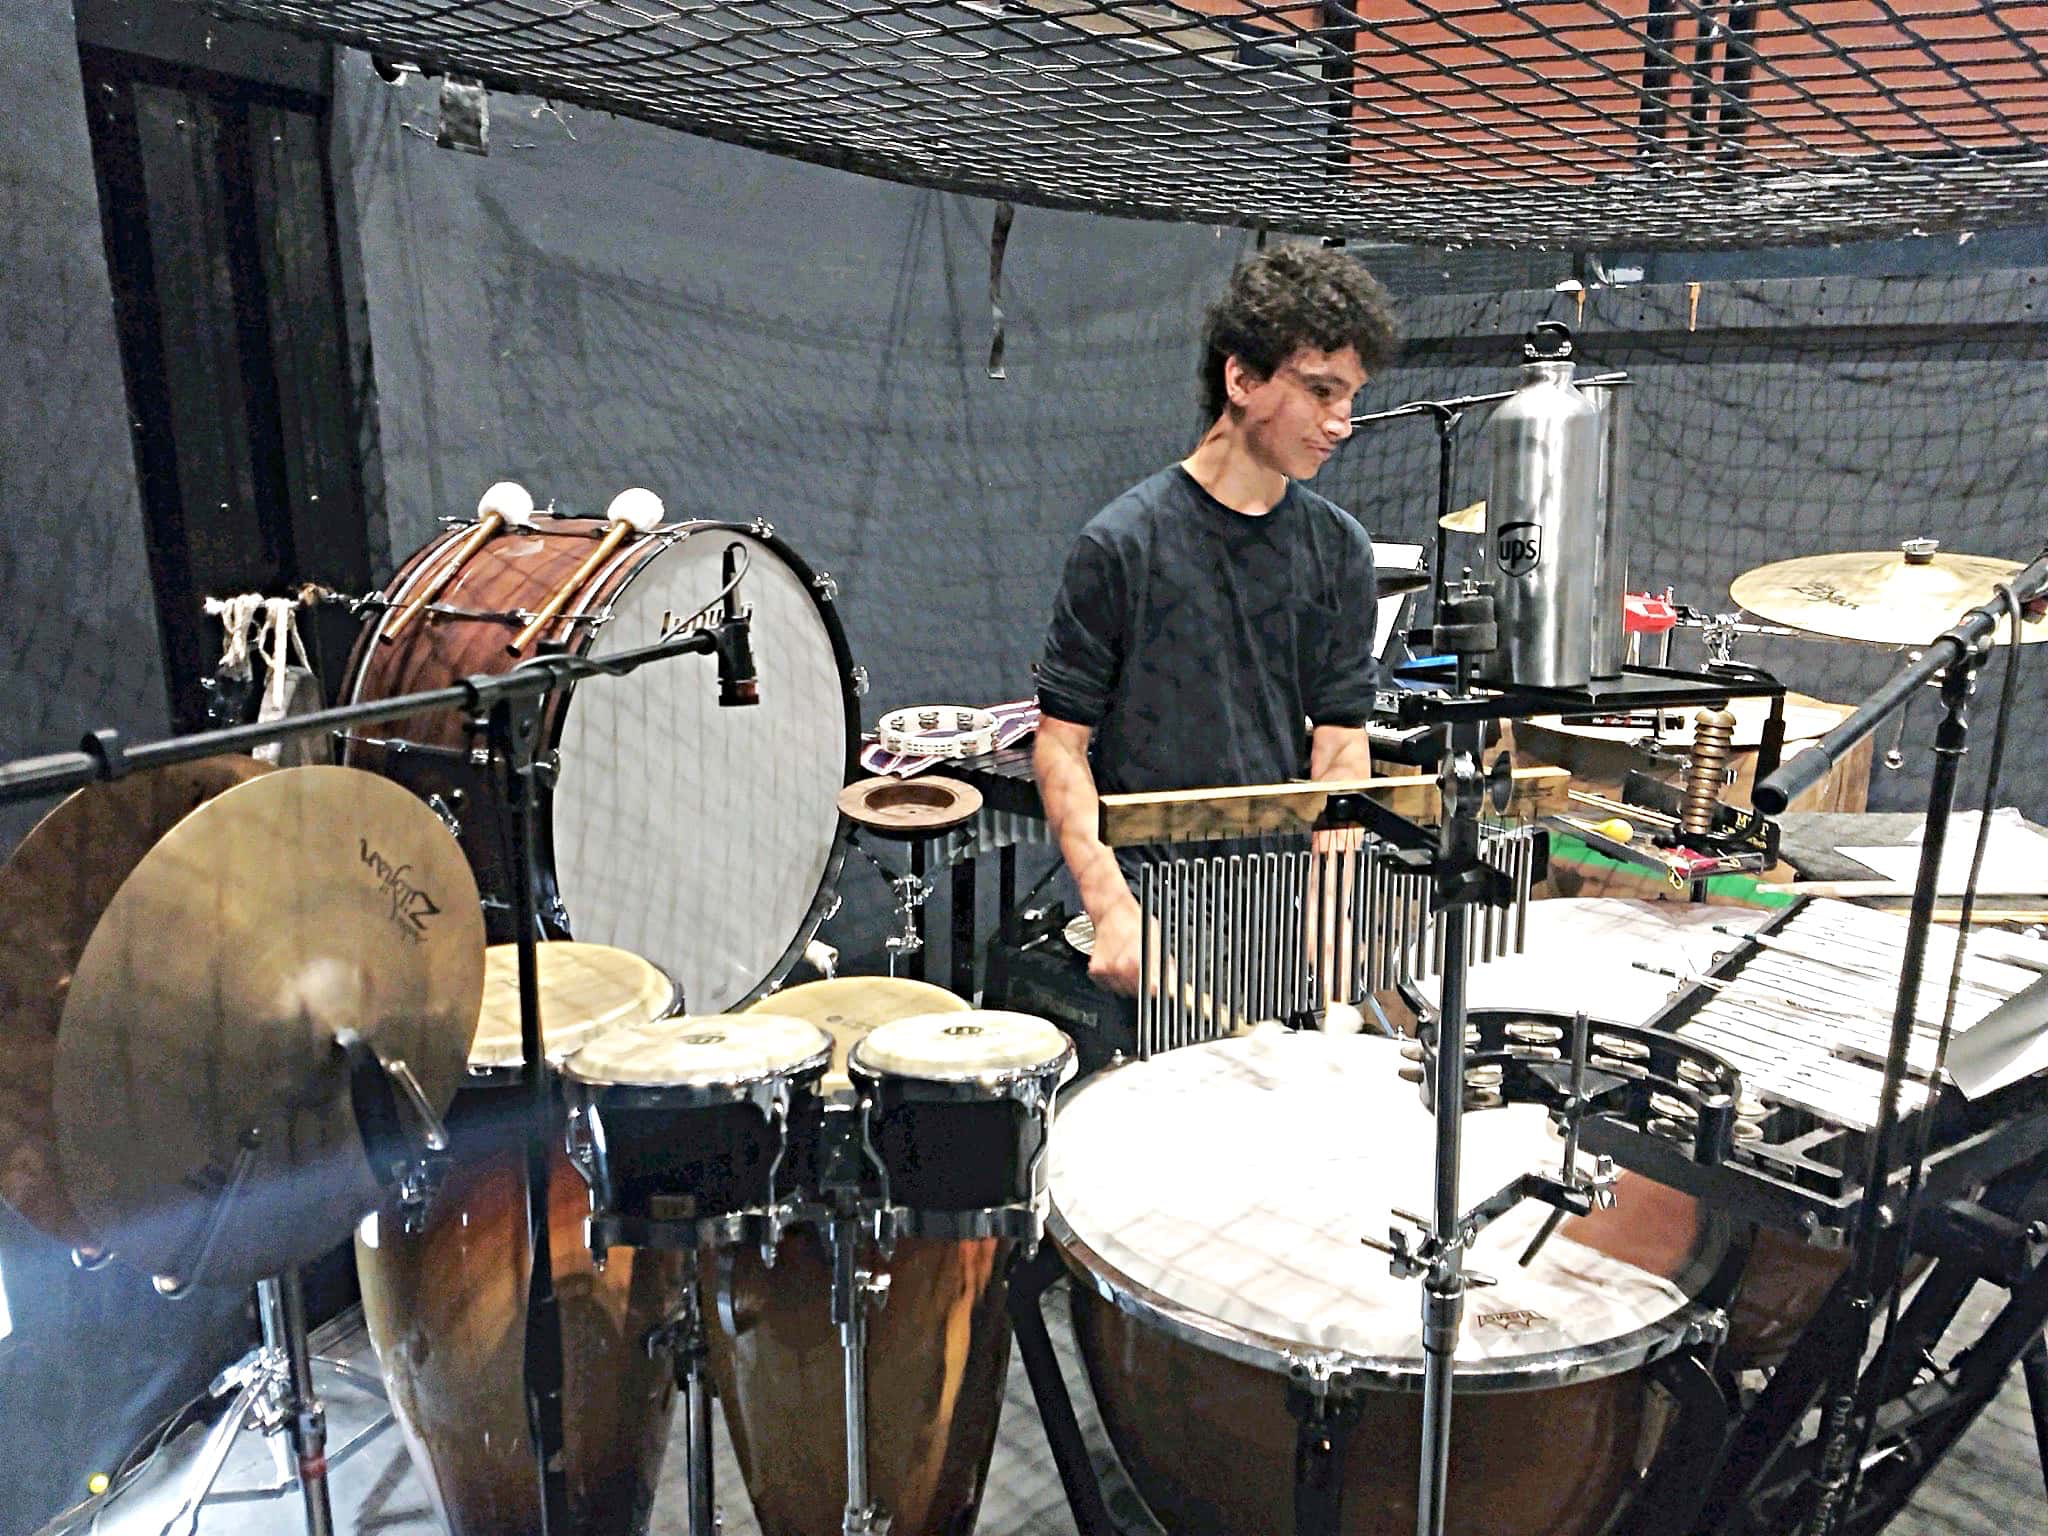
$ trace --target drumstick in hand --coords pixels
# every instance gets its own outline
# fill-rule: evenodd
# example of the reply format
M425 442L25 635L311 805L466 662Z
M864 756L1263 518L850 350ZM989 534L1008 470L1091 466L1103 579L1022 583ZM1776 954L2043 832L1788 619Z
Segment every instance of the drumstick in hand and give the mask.
M610 523L595 549L506 647L509 653L516 655L523 651L544 628L554 621L567 603L630 535L648 533L660 524L665 512L662 501L652 491L635 487L618 493L606 511Z
M505 526L531 527L536 507L529 492L517 482L503 481L493 484L478 502L476 525L433 575L424 580L379 637L384 642L393 641L441 592L479 548Z

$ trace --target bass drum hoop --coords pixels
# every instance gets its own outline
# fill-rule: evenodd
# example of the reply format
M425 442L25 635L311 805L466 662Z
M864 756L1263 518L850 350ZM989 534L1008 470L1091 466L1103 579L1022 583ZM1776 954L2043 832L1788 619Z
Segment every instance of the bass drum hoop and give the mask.
M854 661L834 602L821 597L829 583L765 523L742 523L724 520L691 520L659 527L647 537L662 541L634 562L615 585L610 584L617 564L599 573L602 607L609 610L665 549L701 534L738 534L767 547L790 568L810 595L830 642L841 687L846 750L840 766L840 783L851 782L857 771L861 744ZM837 888L852 830L844 814L839 814L819 882L797 930L767 973L718 1011L733 1012L767 995L787 976L838 901ZM540 831L546 893L559 911L568 912L558 889L553 831L553 785L548 784L540 799ZM558 751L574 701L573 685L554 712L547 740L549 751ZM600 627L584 625L577 655L587 655Z
M1071 1228L1053 1197L1045 1229L1075 1279L1117 1309L1179 1341L1292 1381L1311 1360L1329 1361L1333 1369L1331 1391L1339 1395L1373 1392L1420 1394L1424 1381L1421 1351L1414 1356L1358 1355L1246 1328L1188 1307L1136 1280L1106 1260ZM1663 1318L1607 1340L1508 1359L1457 1363L1455 1391L1481 1393L1535 1392L1625 1374L1663 1358L1714 1332L1719 1309L1688 1300ZM1690 1296L1698 1294L1715 1269L1698 1255L1670 1283ZM1075 1100L1105 1078L1097 1077L1074 1091Z
M858 766L860 734L855 665L832 593L834 587L765 523L706 519L664 524L622 547L576 596L578 610L607 613L664 550L700 533L740 534L766 547L788 566L809 594L830 643L841 688L845 752L840 768L841 783L850 782ZM837 902L837 888L850 840L850 823L839 815L818 883L797 931L766 974L724 1009L735 1011L771 992L788 974ZM386 611L362 633L348 661L347 702L359 703L383 627L437 563L436 557L468 534L467 524L445 528L416 551L385 590ZM544 775L537 800L537 914L543 928L556 938L574 938L573 927L551 916L568 912L558 884L554 828L554 784ZM572 684L558 694L545 719L544 751L558 753L577 686ZM587 656L603 625L584 623L571 627L569 655ZM573 519L599 528L597 519Z

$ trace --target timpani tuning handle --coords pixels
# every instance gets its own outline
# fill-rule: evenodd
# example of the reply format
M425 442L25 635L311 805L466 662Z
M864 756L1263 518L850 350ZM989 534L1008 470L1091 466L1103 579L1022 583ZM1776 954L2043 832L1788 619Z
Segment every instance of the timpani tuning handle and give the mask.
M659 497L644 488L630 488L615 497L607 510L609 524L595 549L537 611L507 646L507 653L519 656L562 612L569 600L579 592L628 537L652 531L661 521L665 510Z

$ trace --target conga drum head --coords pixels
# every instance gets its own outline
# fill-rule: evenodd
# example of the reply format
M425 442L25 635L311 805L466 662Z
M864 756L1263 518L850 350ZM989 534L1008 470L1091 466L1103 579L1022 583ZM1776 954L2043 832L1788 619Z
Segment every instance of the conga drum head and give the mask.
M831 1036L807 1020L760 1013L740 1015L686 1016L612 1029L574 1052L563 1062L563 1075L585 1085L686 1091L735 1090L766 1079L801 1076L821 1069L830 1057Z
M1044 1019L1024 1013L995 1010L973 1010L967 1013L934 1013L896 1020L875 1028L853 1047L849 1063L854 1072L875 1077L899 1077L934 1083L969 1085L1000 1083L1022 1077L1069 1073L1074 1049L1065 1034Z
M847 1071L848 1054L854 1045L877 1026L908 1016L967 1012L972 1005L941 987L914 979L889 976L850 976L825 979L782 989L748 1006L748 1010L808 1020L826 1030L833 1039L833 1057L820 1089L828 1095L851 1087Z
M555 940L535 946L544 1053L556 1065L598 1034L621 1025L646 1023L667 1015L677 1003L676 984L655 966L636 955L608 946ZM478 1075L519 1068L522 1060L518 956L517 945L491 945L486 952L483 1004L469 1056L469 1071Z

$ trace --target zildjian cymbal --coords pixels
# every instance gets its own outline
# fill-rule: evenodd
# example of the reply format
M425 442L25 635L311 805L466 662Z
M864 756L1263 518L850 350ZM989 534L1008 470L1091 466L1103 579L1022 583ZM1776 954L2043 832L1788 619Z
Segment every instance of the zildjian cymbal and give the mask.
M108 905L78 965L59 1031L54 1103L65 1187L79 1211L117 1257L167 1283L242 1284L305 1263L342 1238L378 1198L353 1108L342 1042L354 1036L386 1063L403 1059L436 1115L446 1110L462 1078L483 990L484 936L477 886L458 844L435 815L403 787L356 769L314 766L275 771L227 791L186 817L145 856Z
M28 833L0 870L0 1075L0 1199L58 1242L90 1252L100 1244L64 1191L52 1100L60 1021L76 966L110 901L147 853L189 813L224 791L272 769L251 756L226 755L134 774L81 789L57 805Z
M1887 645L1923 645L1954 624L1966 611L1993 598L1993 587L2023 568L2014 561L1937 552L1933 540L1912 540L1899 550L1857 552L1803 557L1764 565L1740 575L1731 586L1731 595L1741 607L1764 618L1814 634ZM2048 640L2048 619L2022 624L2023 644ZM2010 624L2001 621L1996 634L1999 643L2009 643Z

